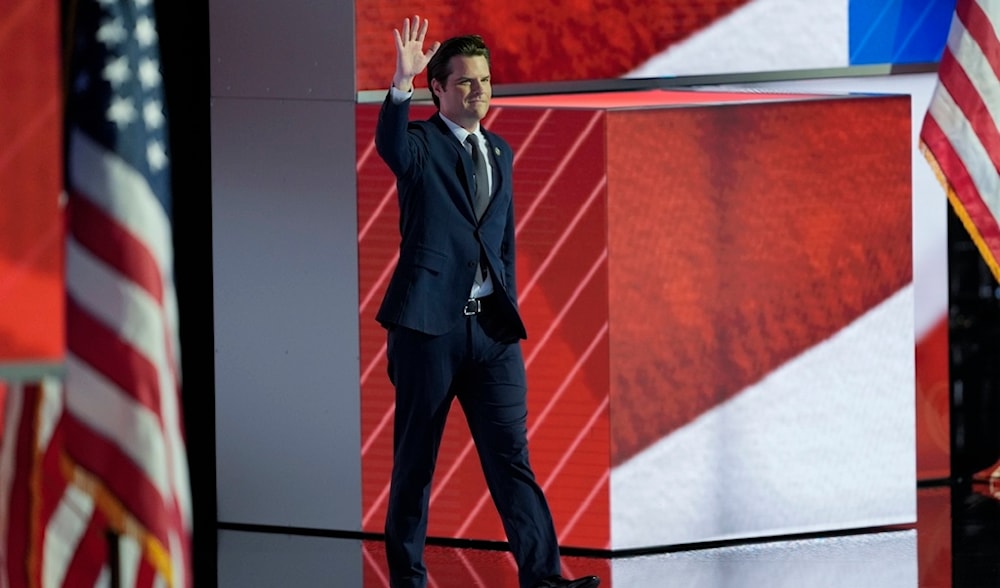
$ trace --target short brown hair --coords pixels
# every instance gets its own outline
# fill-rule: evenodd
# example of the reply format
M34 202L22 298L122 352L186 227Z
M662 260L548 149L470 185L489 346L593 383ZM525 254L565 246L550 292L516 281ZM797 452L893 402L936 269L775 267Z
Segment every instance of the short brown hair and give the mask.
M437 80L443 87L446 83L448 78L451 74L451 58L455 56L463 56L468 57L481 56L486 59L488 66L490 65L490 51L480 35L466 35L450 38L443 42L429 62L427 68L427 81L435 106L440 107L439 98L433 91L432 80Z

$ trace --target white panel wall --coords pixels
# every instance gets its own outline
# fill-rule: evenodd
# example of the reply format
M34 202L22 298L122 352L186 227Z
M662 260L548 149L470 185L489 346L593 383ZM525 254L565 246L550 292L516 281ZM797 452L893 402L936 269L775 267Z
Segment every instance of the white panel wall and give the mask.
M350 588L362 586L362 568L357 563L363 556L360 541L321 537L282 535L269 535L232 531L224 531L219 533L219 586L275 588L343 587Z
M355 148L354 143L354 2L317 2L309 0L211 0L214 306L215 305L218 518L221 523L257 524L360 531L360 452ZM225 550L250 545L255 551L266 538L248 539L220 541L220 580L237 578L226 566L241 559Z

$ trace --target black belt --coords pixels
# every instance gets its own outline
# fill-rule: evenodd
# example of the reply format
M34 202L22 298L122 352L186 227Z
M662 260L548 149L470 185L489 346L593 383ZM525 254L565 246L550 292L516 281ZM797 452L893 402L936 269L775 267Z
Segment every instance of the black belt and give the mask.
M486 298L483 298L471 298L466 301L463 310L463 315L468 316L474 316L484 311L483 302Z

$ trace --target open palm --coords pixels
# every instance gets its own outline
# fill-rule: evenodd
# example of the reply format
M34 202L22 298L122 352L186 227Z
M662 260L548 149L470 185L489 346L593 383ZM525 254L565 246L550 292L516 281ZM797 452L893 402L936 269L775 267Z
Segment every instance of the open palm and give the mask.
M434 54L440 46L440 42L436 42L425 52L423 48L424 42L428 28L427 18L420 22L419 16L415 15L410 19L403 20L402 34L398 29L393 29L397 52L397 59L396 74L394 78L395 82L408 82L423 71Z

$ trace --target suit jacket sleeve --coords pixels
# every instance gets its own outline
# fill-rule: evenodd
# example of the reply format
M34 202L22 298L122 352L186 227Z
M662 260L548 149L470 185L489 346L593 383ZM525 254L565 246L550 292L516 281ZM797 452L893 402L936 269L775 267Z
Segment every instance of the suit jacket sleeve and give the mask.
M422 149L419 143L419 137L407 132L409 119L410 99L396 105L392 100L391 94L386 96L381 108L376 126L375 141L377 152L398 179L416 173L420 168L427 151L425 144Z

